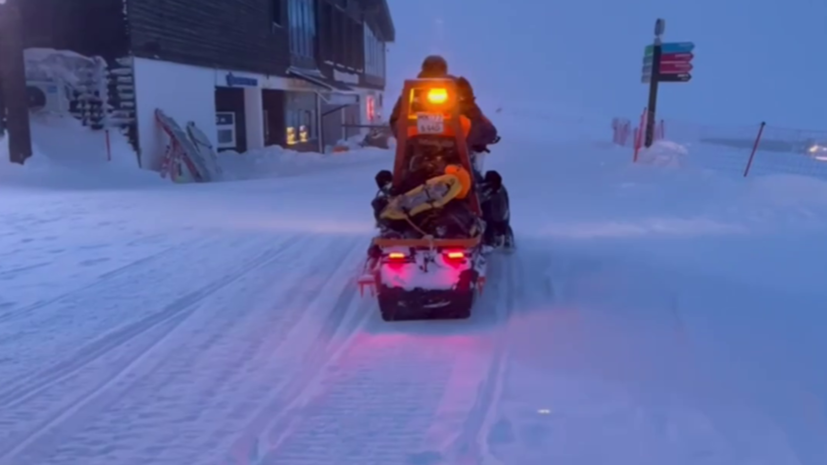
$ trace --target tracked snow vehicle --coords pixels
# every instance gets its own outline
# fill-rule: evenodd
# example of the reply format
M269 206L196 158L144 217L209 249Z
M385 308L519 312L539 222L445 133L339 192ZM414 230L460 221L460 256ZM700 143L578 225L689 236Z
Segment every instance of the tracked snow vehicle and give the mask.
M482 218L479 179L474 173L466 141L471 122L463 115L455 81L450 79L419 79L405 81L401 115L396 126L397 141L393 173L385 170L378 173L376 179L379 192L373 203L380 234L372 240L364 272L358 283L363 296L367 288L377 298L382 317L385 321L414 319L469 318L477 294L481 293L485 282L486 258L483 252L483 237L486 225Z

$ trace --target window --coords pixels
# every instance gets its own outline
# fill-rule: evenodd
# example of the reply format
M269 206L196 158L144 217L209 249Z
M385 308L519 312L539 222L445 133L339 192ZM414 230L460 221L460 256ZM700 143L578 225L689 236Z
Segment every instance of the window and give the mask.
M326 60L331 60L333 56L335 44L335 37L333 33L333 21L334 7L326 2L320 2L319 18L319 51L321 56Z
M273 24L277 26L283 26L282 7L282 0L270 0L271 6L271 16Z
M342 15L342 21L341 28L342 34L339 39L342 43L343 52L342 56L342 60L340 63L346 66L351 66L352 62L352 47L350 47L350 38L352 31L350 26L351 20L344 12Z
M287 124L286 131L286 139L287 145L294 145L300 142L299 139L299 127L301 124L299 113L295 110L288 109L287 111L286 120Z
M220 149L233 149L237 146L235 112L216 112L217 148Z
M316 94L308 92L294 92L288 93L285 118L286 122L286 137L287 145L292 145L314 141L318 136L318 129L316 101Z
M315 113L309 110L302 111L302 118L300 127L299 132L300 142L306 142L313 138L313 129L316 127L313 123L313 117Z
M376 37L370 27L364 26L364 37L365 73L372 76L385 78L385 44Z
M315 56L315 46L317 38L316 27L315 0L289 0L290 38L290 49L292 54L298 56L313 59Z
M350 62L348 64L349 67L355 70L361 67L362 55L362 40L363 34L357 21L350 19L348 23L349 29L348 42L348 47L351 52Z
M332 58L335 63L344 64L344 56L345 44L342 38L344 34L343 28L344 26L344 12L339 9L334 9L332 17L332 32L334 39L334 45L332 53Z

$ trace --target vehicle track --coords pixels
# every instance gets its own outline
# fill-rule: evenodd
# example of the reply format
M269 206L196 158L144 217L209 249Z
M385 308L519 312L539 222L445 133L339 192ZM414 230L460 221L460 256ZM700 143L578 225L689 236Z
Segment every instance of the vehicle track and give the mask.
M294 237L268 250L240 266L235 270L184 296L167 305L161 310L140 320L126 326L82 348L76 356L40 372L0 392L0 407L8 409L34 397L47 388L69 377L91 363L120 346L155 328L163 327L155 339L142 352L134 354L129 362L120 367L103 382L40 422L39 426L20 437L13 438L12 445L0 450L0 461L16 455L23 451L49 428L66 419L130 370L146 353L154 348L194 312L200 302L257 269L279 259L300 238Z
M502 271L491 274L490 287L471 320L444 322L440 321L388 323L380 321L372 299L368 308L371 312L361 320L362 327L357 336L341 345L335 353L322 357L328 360L324 368L316 370L315 380L298 383L313 389L297 398L259 437L258 450L238 451L236 463L263 465L335 464L348 463L373 464L402 463L421 458L410 455L421 443L434 420L434 414L447 390L465 388L450 385L449 380L454 370L467 359L469 347L457 347L455 343L492 350L490 330L508 316L499 307L498 288L503 286ZM483 396L489 398L496 393L496 374L492 374L493 367L480 373ZM356 439L361 437L373 437L366 445ZM479 423L484 421L485 411L481 411Z
M365 324L371 316L370 309L373 302L365 298L352 309L355 300L360 298L355 280L361 268L358 259L362 257L360 252L353 256L357 261L343 260L340 265L331 275L340 274L352 275L354 279L347 280L345 287L339 292L324 325L318 330L318 334L314 339L317 343L312 344L309 350L302 358L300 366L305 367L280 388L273 391L266 403L250 421L239 438L230 448L230 462L248 465L251 457L259 456L261 450L272 448L273 441L277 445L295 422L309 386L317 383L339 351L346 347L350 335L359 327ZM338 333L344 333L339 341L333 338Z
M339 240L331 240L326 247L312 247L315 259L306 260L306 247L294 245L291 252L271 262L270 270L260 268L256 276L235 287L232 292L212 300L211 306L179 331L187 331L186 338L177 337L173 353L170 346L150 358L156 361L142 364L142 376L119 381L117 392L96 395L86 408L55 423L48 442L33 442L25 459L44 458L61 433L71 438L57 455L48 458L58 461L69 456L80 458L86 456L86 463L198 463L213 464L217 453L227 450L228 438L240 431L239 419L247 408L282 383L291 382L305 345L315 348L314 341L296 344L297 337L308 333L295 327L313 325L328 341L339 325L318 323L345 318L326 304L313 305L307 302L324 297L319 291L338 275L355 272L354 260L364 252ZM267 289L267 280L279 278L278 267L289 266L287 278L272 295L282 295L283 290L296 289L274 307L241 308L242 313L234 314L235 305L246 305L247 297L232 298L247 289ZM196 417L199 424L211 425L203 438L193 438L185 443L193 447L178 448L172 445L188 434ZM127 424L131 435L110 437L109 431L115 431ZM102 451L93 453L81 444L103 444ZM338 300L355 297L349 284ZM325 315L307 314L306 310L324 309ZM160 445L151 449L144 446L148 443Z
M71 298L78 294L107 286L113 280L159 260L159 259L170 256L171 252L178 250L194 250L204 248L205 242L216 243L222 240L218 238L205 238L189 242L184 245L178 244L168 247L115 269L101 274L96 281L45 300L39 301L23 307L0 313L0 324L8 324L15 320L26 317L34 311ZM173 259L169 260L174 263Z
M508 323L518 304L517 297L522 276L516 276L523 270L513 262L519 258L516 254L508 257L500 257L496 266L502 266L501 284L495 309L501 326L498 331L487 374L479 384L475 402L464 423L461 434L449 449L450 462L460 464L480 464L487 453L484 446L486 427L491 424L491 416L495 414L496 400L501 394L508 361Z
M221 239L210 236L169 254L169 259L155 260L116 276L72 292L54 303L29 313L26 318L0 325L0 353L15 354L14 358L5 360L0 366L0 378L19 380L31 376L32 371L52 364L77 350L79 341L93 341L145 316L149 310L161 308L167 303L178 299L186 293L197 289L199 284L213 279L228 268L226 254L242 259L256 256L289 236L274 237L258 234ZM215 254L218 249L225 254Z

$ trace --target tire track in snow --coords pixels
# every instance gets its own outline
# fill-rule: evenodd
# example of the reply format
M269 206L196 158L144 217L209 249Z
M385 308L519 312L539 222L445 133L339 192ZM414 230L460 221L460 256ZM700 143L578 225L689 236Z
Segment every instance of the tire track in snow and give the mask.
M22 381L0 391L0 408L7 408L36 395L42 389L69 376L114 349L139 336L149 330L174 318L178 313L189 308L258 267L262 266L268 262L279 258L281 254L299 239L293 237L280 247L269 251L242 266L240 270L212 282L201 288L182 297L167 305L160 311L118 329L80 348L70 359L51 366Z
M554 292L549 282L546 273L549 264L544 254L528 256L521 251L507 256L498 255L495 264L498 284L496 301L491 303L496 311L498 327L489 361L488 370L478 383L475 400L460 427L456 437L447 448L447 463L474 465L483 464L491 465L501 463L490 450L489 438L499 417L499 402L509 370L509 346L512 340L511 319L522 311L529 311L533 302L529 298L529 293L538 293L543 300L554 299Z
M491 346L490 326L501 323L507 315L497 314L498 288L503 280L491 279L491 289L471 320L444 322L435 321L390 323L380 322L374 303L366 320L373 323L330 358L326 368L312 384L312 394L303 396L302 401L289 416L293 418L273 427L266 436L271 441L239 464L275 465L362 463L367 464L408 463L424 463L440 453L411 454L420 443L433 420L440 400L445 398L447 390L458 389L449 383L452 371L465 361L469 348ZM496 378L488 366L479 377ZM483 387L483 394L491 398L492 387ZM460 387L457 393L467 397L467 393ZM484 422L485 412L481 413L479 423ZM497 386L484 381L482 385Z
M513 262L519 256L515 254L510 256L497 255L491 263L495 268L497 286L496 299L490 302L491 310L496 316L496 332L493 339L493 347L489 358L487 370L478 383L474 402L461 425L456 438L449 445L444 453L438 453L450 464L482 464L484 457L488 455L484 443L484 436L491 424L490 416L495 413L496 400L500 394L507 364L508 324L516 306L517 278L514 273L517 268Z
M42 435L44 431L69 418L88 402L131 370L134 365L140 362L144 355L158 345L179 325L191 315L202 301L262 266L279 259L299 239L294 237L247 262L234 271L184 296L165 306L162 310L118 330L82 348L76 357L53 366L15 385L0 392L0 407L7 409L32 398L50 386L70 376L101 357L152 329L164 327L158 336L141 352L134 354L131 360L123 365L97 386L45 420L36 428L20 438L15 438L16 445L0 451L0 460L14 456L27 448Z
M258 456L245 463L259 465L318 465L350 463L373 465L404 463L408 453L415 447L429 423L444 386L441 381L447 378L451 362L444 358L445 352L423 344L415 355L410 344L391 344L360 341L365 334L359 334L359 339L342 350L342 355L320 375L319 383L295 413L296 422L281 431L274 448L267 448ZM422 378L425 373L436 382ZM372 315L371 320L379 317Z
M170 246L114 269L100 274L94 282L81 286L45 300L40 301L0 314L0 325L5 325L30 316L36 311L55 304L71 300L77 296L100 289L109 287L120 278L133 277L135 272L142 270L153 272L157 270L171 271L177 269L182 255L211 249L214 245L226 242L225 238L210 235ZM1 338L0 342L6 342L7 338Z
M86 412L62 428L71 436L49 460L84 459L84 463L130 463L212 464L226 452L232 435L237 434L250 410L282 383L288 383L301 361L298 356L315 341L308 340L303 327L318 328L324 316L314 310L327 310L310 302L324 297L323 287L337 275L335 263L342 263L355 249L338 238L326 238L326 244L319 244L317 237L302 236L302 244L291 247L291 252L274 261L275 265L260 269L254 276L211 300L211 304L178 331L179 336L142 366L155 366L127 386L98 397ZM270 295L278 301L275 305L263 306L255 304ZM201 432L193 437L193 427ZM273 287L268 281L277 281L277 286Z
M231 462L245 465L258 462L261 454L278 445L297 420L302 403L306 401L308 387L321 376L339 351L346 347L353 332L367 321L371 314L367 312L370 305L366 302L358 302L353 311L354 302L359 296L355 280L361 268L359 260L351 260L347 258L364 258L362 249L349 250L338 260L339 266L324 278L323 282L331 282L334 276L341 275L353 277L345 281L345 286L338 294L327 318L327 323L320 328L309 351L302 358L301 365L303 369L283 386L273 392L266 404L253 418L245 428L241 436L230 448ZM334 340L335 335L340 332L344 333L341 340ZM271 441L271 437L277 438Z
M226 271L228 255L241 260L255 256L275 245L273 238L259 235L224 238L209 236L201 240L195 240L169 255L169 259L155 260L119 273L110 279L106 279L72 292L50 305L29 313L25 319L0 325L0 353L15 353L14 358L4 360L0 367L0 378L21 379L31 376L33 371L77 350L78 341L93 340L140 318L153 309L159 308ZM223 250L224 254L215 254L215 250Z
M183 248L179 243L156 252L110 271L101 274L95 282L77 288L46 300L39 301L23 307L0 314L0 324L8 323L22 317L26 317L31 313L37 310L70 298L79 293L95 289L106 285L112 280L120 276L128 274L135 270L166 256L177 249ZM184 248L200 248L204 240L200 240L183 247Z

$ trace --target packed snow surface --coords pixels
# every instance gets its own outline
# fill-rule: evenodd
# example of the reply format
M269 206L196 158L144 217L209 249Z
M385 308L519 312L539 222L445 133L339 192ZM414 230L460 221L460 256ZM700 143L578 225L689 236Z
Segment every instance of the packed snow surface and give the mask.
M487 168L500 169L510 190L518 251L491 257L487 287L469 321L384 323L372 299L360 297L356 283L373 227L370 207L376 170L391 167L390 153L355 151L335 157L362 157L352 164L327 157L298 168L284 157L234 159L237 182L177 186L150 174L102 165L91 172L39 155L25 168L3 167L0 190L0 465L456 464L575 465L813 465L827 463L827 340L825 336L827 183L795 176L738 177L692 168L692 159L703 148L664 143L642 163L631 165L631 151L579 140L541 141L508 137L486 159Z

